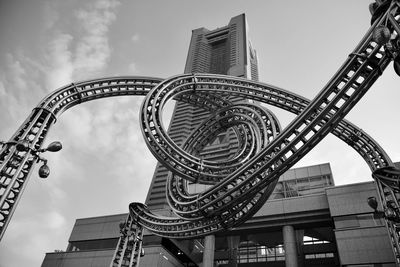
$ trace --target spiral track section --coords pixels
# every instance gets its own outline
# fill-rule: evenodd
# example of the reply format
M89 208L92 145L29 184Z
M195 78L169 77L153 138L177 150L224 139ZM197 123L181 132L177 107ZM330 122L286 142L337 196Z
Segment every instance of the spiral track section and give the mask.
M171 171L167 184L167 199L176 217L165 217L153 214L143 203L133 203L129 205L130 214L124 227L121 237L111 266L134 266L138 264L141 246L142 226L158 235L171 238L196 238L236 226L251 218L270 196L280 176L303 157L330 132L357 151L370 168L377 182L381 203L385 207L389 200L398 211L399 205L396 195L399 191L399 171L382 148L366 133L344 118L369 89L393 59L397 58L399 53L400 15L400 4L397 0L376 11L372 26L338 71L312 101L278 87L235 77L207 74L184 74L165 79L146 77L128 77L106 78L70 84L55 91L41 101L11 138L0 149L0 233L2 237L38 157L35 151L40 149L50 128L64 111L76 105L97 99L115 96L145 96L139 117L145 141L154 156ZM171 99L182 101L213 111L212 115L193 132L182 146L175 145L162 125L162 112L165 105ZM239 143L235 156L222 162L199 159L199 152L220 133L232 128ZM282 131L277 118L260 104L268 104L296 114L296 118ZM392 239L395 255L399 256L399 236L397 224L387 221L388 230ZM388 29L391 37L386 43L380 43L373 39L376 28L384 26ZM187 181L211 185L208 189L199 194L190 194L187 189ZM226 100L228 95L252 100L256 103L245 103L233 104ZM16 148L22 141L29 141L28 149L21 151Z

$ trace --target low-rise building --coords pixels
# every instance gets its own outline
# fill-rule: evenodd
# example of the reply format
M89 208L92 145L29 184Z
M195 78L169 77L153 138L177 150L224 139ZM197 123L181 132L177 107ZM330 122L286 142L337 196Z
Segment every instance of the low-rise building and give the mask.
M214 266L287 266L288 261L294 264L290 266L375 266L384 267L395 266L393 253L383 218L376 215L367 203L367 198L373 196L378 197L374 181L347 185L335 186L330 166L328 163L313 166L291 169L282 176L269 200L264 205L252 218L242 225L216 234L215 243ZM47 253L41 267L98 266L109 266L119 237L119 224L126 219L126 214L77 219L69 239L67 251ZM202 266L202 257L204 249L204 239L188 240L175 240L159 237L146 231L143 242L145 253L140 262L141 267L168 266Z

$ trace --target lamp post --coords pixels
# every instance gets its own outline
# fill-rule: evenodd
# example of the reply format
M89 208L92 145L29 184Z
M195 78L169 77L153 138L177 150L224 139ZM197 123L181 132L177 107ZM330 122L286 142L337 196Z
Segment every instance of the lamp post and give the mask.
M50 173L50 169L48 165L47 164L47 159L44 158L40 156L40 154L48 151L51 152L56 152L61 150L62 148L62 143L58 141L54 141L52 142L45 148L35 150L34 148L30 147L30 144L28 140L25 139L18 142L19 143L10 142L6 142L0 141L0 145L15 144L15 147L17 151L22 152L26 152L30 150L32 152L31 153L38 163L42 160L43 164L39 169L38 172L40 178L46 178L48 177Z
M379 215L391 222L396 223L400 223L400 218L398 209L395 207L395 203L391 200L387 201L383 211L378 210L378 203L376 199L376 197L372 196L367 198L367 202L369 206L373 209L375 214Z

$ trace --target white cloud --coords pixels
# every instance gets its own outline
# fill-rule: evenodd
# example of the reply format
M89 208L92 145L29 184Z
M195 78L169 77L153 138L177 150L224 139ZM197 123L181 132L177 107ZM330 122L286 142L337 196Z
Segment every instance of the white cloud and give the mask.
M6 96L6 91L4 85L2 81L0 81L0 97L2 97Z
M6 53L0 64L0 97L0 111L2 123L8 126L0 128L0 135L2 140L10 136L14 130L18 127L17 123L19 123L26 117L42 96L38 96L38 92L41 92L40 87L35 79L31 78L37 73L36 69L29 67L26 63L26 58L23 53L15 53L17 54Z
M47 87L51 91L70 82L71 82L74 68L72 61L72 53L70 50L70 46L73 39L72 35L60 33L48 44L48 49L49 53L48 58L48 71L46 75Z
M105 67L110 56L111 50L109 46L107 34L111 23L116 19L115 10L119 3L118 1L112 1L100 0L84 9L80 9L76 12L76 16L83 27L83 36L76 46L75 62L76 74L79 77L82 71L91 73L95 73Z
M27 85L26 83L26 79L23 77L27 74L25 70L21 65L20 61L17 59L11 54L7 54L6 57L6 61L7 67L6 76L7 76L10 83L11 84L19 89L26 89Z
M140 39L140 38L139 34L135 34L131 37L131 41L134 43L137 43Z
M47 45L46 70L46 87L51 91L70 82L85 79L95 75L101 75L101 71L106 67L112 51L109 44L108 37L109 27L116 18L115 8L119 5L119 1L109 0L99 0L75 11L73 14L77 20L77 34L67 33L50 28L49 31L52 37L50 41ZM51 12L52 16L49 20L48 26L55 25L54 21L58 18L56 12Z
M93 180L100 178L118 184L112 190L122 195L123 207L127 207L132 186L140 187L145 195L149 186L141 181L144 176L149 184L155 161L143 143L138 122L138 110L142 99L126 97L99 101L78 106L73 110L65 113L49 133L47 143L57 139L63 142L64 149L57 153L44 155L48 160L51 171L50 177L46 180L37 179L37 167L15 215L0 246L0 264L14 262L16 256L23 255L18 262L25 262L20 266L29 266L42 261L44 253L66 245L69 232L75 218L100 214L88 214L88 210L80 206L83 197L87 206L93 204L90 208L90 212L104 209L104 204L98 204L99 200L92 195L103 195L110 190L101 184L93 189ZM76 12L69 13L76 17L70 20L77 22L75 29L70 30L60 27L62 18L55 10L46 22L47 33L43 50L44 54L30 57L16 53L7 55L3 71L0 64L0 97L0 107L0 112L5 116L9 113L14 115L3 122L8 125L9 120L21 122L32 108L44 95L43 87L52 92L59 87L75 81L103 75L112 53L108 35L110 28L116 17L116 8L120 2L101 0L79 8ZM146 162L139 171L132 163L136 158ZM111 168L106 164L114 158L118 159ZM47 5L49 9L58 7L55 5ZM138 139L142 146L135 146ZM116 203L106 200L110 206ZM136 70L135 65L131 63L131 68ZM23 238L25 244L19 244ZM14 130L18 127L8 127Z
M137 69L136 64L133 62L129 64L128 67L128 71L129 71L131 75L135 73L136 73Z
M64 226L64 225L66 221L64 217L60 213L56 211L52 211L47 215L47 219L49 228L54 229L58 229Z
M3 266L36 266L35 263L40 263L43 259L44 253L51 251L57 248L61 245L60 240L66 239L65 234L68 230L63 216L58 211L52 210L53 211L42 213L37 212L35 213L29 214L29 217L21 214L17 215L9 226L0 246L0 267L3 262L8 264ZM61 244L63 248L66 244ZM4 243L8 244L5 248ZM8 235L13 232L12 236Z
M43 14L45 14L44 18L43 16L44 24L44 25L47 30L52 28L56 25L55 24L59 19L59 14L55 8L54 7L55 2L46 2L44 3L43 4Z
M97 8L100 9L113 9L117 7L120 4L119 1L113 0L99 0L93 5Z

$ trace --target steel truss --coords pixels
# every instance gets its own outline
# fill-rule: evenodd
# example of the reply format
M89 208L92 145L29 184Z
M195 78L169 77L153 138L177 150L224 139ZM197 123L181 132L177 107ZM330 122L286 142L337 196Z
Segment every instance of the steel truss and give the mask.
M143 226L158 235L171 238L197 238L239 225L253 216L270 196L280 176L302 158L330 132L348 144L361 155L370 168L376 181L383 210L391 209L399 214L399 186L400 170L396 169L388 155L369 135L344 118L373 84L392 60L399 57L400 5L398 0L376 10L373 25L334 76L312 101L277 87L236 77L207 74L184 74L165 79L145 77L127 77L107 78L70 84L57 90L42 100L8 142L4 143L0 151L0 238L2 237L26 185L29 176L38 158L37 151L41 148L50 128L64 111L78 104L101 98L116 96L145 96L140 115L141 128L147 145L154 156L171 171L167 184L167 199L177 217L161 217L150 212L144 204L132 202L129 206L130 215L121 230L121 236L111 266L135 266L139 264ZM199 126L187 139L181 148L169 138L161 122L161 114L166 103L169 99L176 99L213 111L213 115ZM222 163L198 158L199 151L220 133L229 128L233 128L239 142L239 148L233 158ZM227 95L247 99L281 108L298 116L282 131L275 116L259 104L242 103L233 104L225 100ZM386 220L396 259L398 264L400 257L399 234L396 221ZM214 185L200 194L188 194L186 181ZM376 40L376 29L384 26L390 33L390 39L383 43ZM26 150L16 149L21 142L29 143Z

